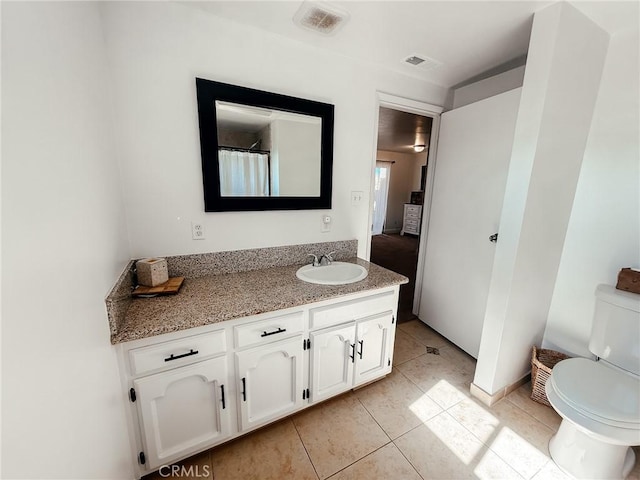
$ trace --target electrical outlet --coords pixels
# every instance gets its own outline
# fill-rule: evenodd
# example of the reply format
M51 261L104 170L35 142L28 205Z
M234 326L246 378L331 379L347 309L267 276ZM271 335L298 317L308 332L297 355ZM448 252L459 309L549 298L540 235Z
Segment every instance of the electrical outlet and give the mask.
M364 192L362 191L352 191L351 194L351 204L355 206L360 205L362 202L364 196Z
M192 228L192 239L195 240L202 240L206 238L205 236L205 232L204 227L201 223L192 222L191 224Z

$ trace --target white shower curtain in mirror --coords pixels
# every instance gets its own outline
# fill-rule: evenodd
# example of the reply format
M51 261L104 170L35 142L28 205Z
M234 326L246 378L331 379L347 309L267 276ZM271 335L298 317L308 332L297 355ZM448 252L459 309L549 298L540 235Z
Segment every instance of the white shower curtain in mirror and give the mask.
M374 182L374 205L373 214L372 235L382 234L386 217L390 170L390 163L386 162L376 162Z
M261 153L219 149L219 161L221 196L269 196L268 161L268 155Z

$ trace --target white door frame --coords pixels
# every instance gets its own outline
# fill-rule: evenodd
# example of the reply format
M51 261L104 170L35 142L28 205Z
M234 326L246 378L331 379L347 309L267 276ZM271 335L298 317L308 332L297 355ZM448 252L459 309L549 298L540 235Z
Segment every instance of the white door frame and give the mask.
M379 122L379 108L384 107L432 118L432 128L430 137L423 209L415 287L414 293L413 314L417 315L419 311L423 278L426 246L436 160L437 144L441 113L443 112L443 107L431 104L377 91L377 95L374 116L374 143L370 185L370 198L366 254L366 259L370 259L371 251L371 227L373 219L373 204L375 168L377 157L377 141Z

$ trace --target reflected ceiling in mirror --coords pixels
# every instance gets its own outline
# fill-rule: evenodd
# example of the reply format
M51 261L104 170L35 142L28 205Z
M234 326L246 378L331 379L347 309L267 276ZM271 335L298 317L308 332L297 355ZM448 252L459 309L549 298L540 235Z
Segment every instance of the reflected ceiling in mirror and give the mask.
M290 209L325 209L331 207L331 185L333 134L333 105L196 78L205 200L205 211L273 210Z

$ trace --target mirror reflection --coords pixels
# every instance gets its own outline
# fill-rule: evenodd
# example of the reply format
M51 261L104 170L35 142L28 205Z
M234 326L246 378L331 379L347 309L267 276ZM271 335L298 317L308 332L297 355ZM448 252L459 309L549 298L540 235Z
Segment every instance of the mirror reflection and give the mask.
M216 100L215 104L217 127L220 197L320 197L322 119L320 117L295 113Z

